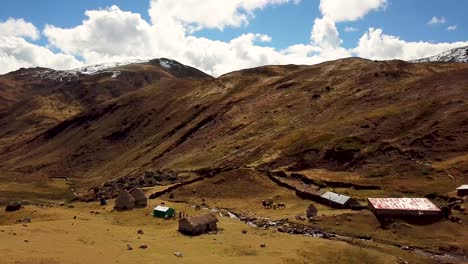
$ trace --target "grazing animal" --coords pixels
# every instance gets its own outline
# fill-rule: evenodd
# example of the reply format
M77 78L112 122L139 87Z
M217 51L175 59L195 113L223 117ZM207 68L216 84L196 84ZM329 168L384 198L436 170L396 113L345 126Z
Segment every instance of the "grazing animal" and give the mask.
M284 203L280 203L277 205L278 209L281 208L286 208L286 205Z
M273 200L272 199L268 199L266 200L262 200L262 204L264 208L272 208L273 202Z

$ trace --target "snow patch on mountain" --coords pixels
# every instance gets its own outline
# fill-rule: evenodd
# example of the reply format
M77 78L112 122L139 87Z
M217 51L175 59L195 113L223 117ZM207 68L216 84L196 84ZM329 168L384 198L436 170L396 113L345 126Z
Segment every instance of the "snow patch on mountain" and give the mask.
M468 46L457 48L442 53L437 55L425 58L410 61L413 62L417 63L426 62L453 62L468 63Z
M69 71L72 72L76 72L84 74L89 75L105 72L115 72L111 69L114 69L118 67L127 65L132 64L142 63L146 63L149 61L147 60L135 59L133 60L129 60L118 62L105 63L93 65L86 66L71 70Z
M171 59L163 58L158 58L160 59L146 60L138 59L92 65L85 66L70 70L61 71L44 68L35 68L27 69L20 75L27 75L35 78L52 80L58 82L67 82L77 80L81 77L88 75L107 74L112 78L117 78L121 73L121 69L120 67L132 64L144 64L146 63L154 65L158 65L171 72L179 72L189 67Z
M161 59L160 64L161 66L165 68L171 69L172 67L172 65L168 62L170 61L162 60Z

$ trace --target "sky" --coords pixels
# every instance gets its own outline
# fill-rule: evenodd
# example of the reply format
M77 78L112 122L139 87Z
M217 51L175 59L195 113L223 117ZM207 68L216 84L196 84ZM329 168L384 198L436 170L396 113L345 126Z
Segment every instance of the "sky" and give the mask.
M379 60L394 59L410 60L434 55L456 47L468 46L468 18L465 13L468 8L468 0L234 0L40 0L3 0L0 12L0 74L15 70L21 67L46 67L61 70L71 69L87 65L136 59L169 58L200 69L215 76L236 70L270 64L314 64L329 60L353 56Z

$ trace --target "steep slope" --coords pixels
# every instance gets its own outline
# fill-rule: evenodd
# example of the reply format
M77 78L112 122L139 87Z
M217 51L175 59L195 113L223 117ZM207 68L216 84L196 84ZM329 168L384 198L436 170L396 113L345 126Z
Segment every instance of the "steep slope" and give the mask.
M69 71L57 71L43 68L21 69L0 77L0 102L4 104L0 108L0 146L26 139L39 133L74 115L107 101L137 90L149 84L157 82L163 79L188 78L213 78L208 75L193 68L181 64L175 61L164 59L157 59L146 62L95 65Z
M468 46L464 47L462 47L453 49L434 56L429 57L416 60L412 61L413 62L420 62L418 63L425 62L453 62L468 63Z
M216 79L166 79L124 96L109 101L62 122L22 144L17 144L0 153L0 170L32 175L68 176L84 191L108 179L135 174L147 168L161 168L181 170L217 168L250 167L260 169L284 169L294 171L314 169L325 169L331 171L355 171L363 178L380 183L386 182L391 189L393 181L411 179L416 186L431 185L446 191L447 172L462 177L468 170L466 151L468 147L468 120L466 115L468 108L468 64L414 64L401 61L377 62L354 58L307 66L268 66L231 73Z

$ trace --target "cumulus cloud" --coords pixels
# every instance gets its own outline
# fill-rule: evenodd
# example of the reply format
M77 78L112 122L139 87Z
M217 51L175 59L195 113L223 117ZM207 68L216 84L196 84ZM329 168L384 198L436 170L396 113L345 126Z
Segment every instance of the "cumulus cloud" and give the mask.
M457 29L457 25L451 25L453 26L448 26L447 29L449 31L453 31Z
M440 43L432 43L420 41L421 42L407 42L395 36L387 35L383 33L382 29L370 28L360 39L357 47L353 51L357 56L373 59L383 60L392 59L396 59L411 60L435 55L454 48L468 45L468 42Z
M297 4L301 0L233 0L229 1L209 0L205 0L201 1L197 0L153 0L149 11L153 24L158 24L164 21L174 21L182 23L192 32L204 28L215 28L221 30L228 26L232 26L237 27L248 24L250 18L254 16L253 11L272 5L284 4L290 2Z
M358 31L358 28L352 27L345 27L344 30L346 32L354 32Z
M441 17L433 16L427 23L428 25L445 24L447 22L445 18L446 17Z
M361 18L369 12L380 8L384 8L387 4L386 0L321 0L319 8L323 16L324 17L315 19L311 34L311 42L316 45L320 46L327 54L334 53L350 56L351 52L344 52L344 50L341 46L342 40L339 35L336 25L337 22L349 21L353 21ZM345 32L350 32L357 29L349 27L345 27Z
M0 21L0 36L20 37L24 37L36 40L39 38L39 32L35 26L31 23L27 22L23 19L18 19L10 18L3 22Z
M48 39L50 44L58 48L65 53L77 56L81 56L89 63L97 63L108 58L112 60L131 57L145 57L155 52L151 40L155 30L144 20L142 19L140 14L122 11L116 5L103 10L86 11L85 14L88 18L80 25L74 28L67 29L56 27L52 25L45 25L44 34Z
M315 19L311 35L311 41L317 45L326 48L335 48L341 45L342 41L339 37L339 34L334 21L327 17L324 17L319 19L319 18Z
M336 22L349 21L354 21L362 18L371 11L386 7L387 3L387 0L320 0L320 9L323 15L331 19Z
M12 37L0 36L0 74L15 70L22 67L33 67L38 66L59 69L67 69L81 66L83 64L72 56L63 54L57 54L50 51L49 49L32 44L19 37Z
M33 24L22 19L10 18L4 22L0 22L0 75L17 69L23 67L36 67L34 66L47 67L57 69L67 69L83 65L74 56L58 53L54 53L47 48L33 44L25 40L26 37L32 40L37 40L40 36L39 32Z
M224 8L227 10L217 12L220 16L204 16L192 15L197 12L184 13L188 4L193 0L175 1L152 0L150 10L151 24L145 21L139 14L123 11L116 6L100 10L86 11L86 18L81 25L73 28L61 28L50 25L46 26L44 33L51 45L65 53L82 57L88 64L134 58L168 57L199 68L213 75L219 75L234 70L267 64L300 63L311 63L319 61L317 56L313 58L309 57L299 58L294 49L279 51L270 47L259 46L258 42L269 42L273 39L269 35L252 33L244 34L227 42L216 41L191 35L194 28L223 28L227 26L240 26L248 22L248 18L253 16L252 10L266 7L270 5L289 3L295 3L299 1L281 0L241 0L233 1L225 5L218 1L208 1L200 2L197 8L204 7L203 12L214 12L208 6L212 4L215 10ZM325 57L337 57L328 53ZM176 15L179 8L182 15Z
M47 24L42 32L49 42L49 48L41 47L27 42L25 38L33 39L39 37L34 25L22 20L12 20L0 36L0 73L21 67L40 66L62 69L74 68L84 65L138 58L146 59L161 57L171 58L195 67L216 76L235 70L269 64L311 64L355 55L373 59L411 59L429 56L456 47L468 45L464 42L434 44L425 42L407 42L394 36L384 34L382 30L372 28L363 35L354 49L344 49L342 43L336 23L360 19L371 11L385 9L387 0L320 0L320 9L323 16L314 20L309 43L299 43L281 50L269 47L267 43L272 41L271 37L261 32L243 34L228 41L218 41L195 36L194 32L203 28L221 30L227 27L238 27L247 25L254 16L255 11L275 5L299 3L299 0L233 0L229 1L209 0L204 1L186 0L150 0L150 22L143 19L140 14L121 10L117 5L99 10L85 11L86 19L75 27L63 28ZM357 30L351 27L345 27L344 32L350 32ZM48 48L58 49L61 53L54 53Z

